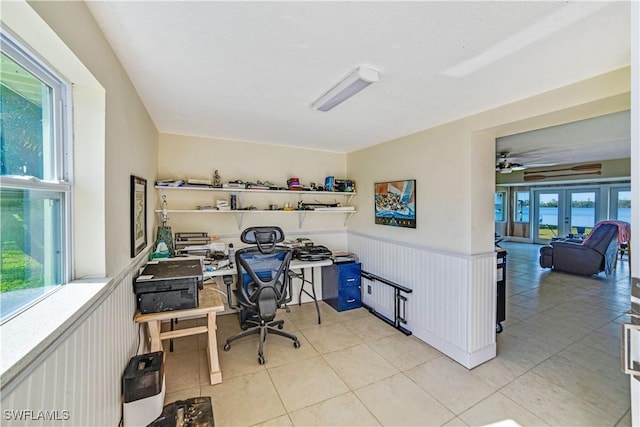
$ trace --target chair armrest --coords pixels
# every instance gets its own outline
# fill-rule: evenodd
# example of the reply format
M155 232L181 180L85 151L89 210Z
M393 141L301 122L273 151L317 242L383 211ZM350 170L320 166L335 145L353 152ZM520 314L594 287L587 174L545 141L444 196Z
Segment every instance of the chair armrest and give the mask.
M239 305L235 304L232 297L233 293L231 287L234 282L234 279L232 275L224 275L223 277L223 281L226 285L227 291L228 306L233 309L238 309Z
M293 299L293 295L292 297L293 291L292 284L293 280L292 279L297 276L295 276L295 272L293 275L291 270L288 270L286 280L287 280L286 291L287 295L284 301L283 300L284 305L285 305L289 304Z

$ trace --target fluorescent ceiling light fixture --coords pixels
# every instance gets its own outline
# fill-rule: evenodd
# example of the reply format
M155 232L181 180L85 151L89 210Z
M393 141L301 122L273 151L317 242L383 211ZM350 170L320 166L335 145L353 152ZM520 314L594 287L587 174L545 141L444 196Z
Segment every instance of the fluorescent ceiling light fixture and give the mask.
M506 38L482 53L442 72L441 74L453 77L463 77L514 53L559 31L593 14L606 6L607 2L574 2L568 3L560 9L534 24L527 27Z
M362 66L356 69L344 79L313 103L312 106L317 110L325 112L330 110L371 84L379 80L378 71Z

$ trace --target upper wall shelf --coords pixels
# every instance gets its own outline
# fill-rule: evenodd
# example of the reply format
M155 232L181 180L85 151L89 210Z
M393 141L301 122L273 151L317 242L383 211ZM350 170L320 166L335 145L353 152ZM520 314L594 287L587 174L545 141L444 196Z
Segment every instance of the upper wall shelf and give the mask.
M302 201L303 195L310 196L322 196L347 197L346 203L347 207L356 193L352 192L307 191L283 190L250 189L240 188L221 188L190 186L175 187L165 186L155 186L156 190L160 190L161 196L166 190L175 191L193 191L224 192L238 194L238 204L240 208L243 204L243 195L250 194L271 194L296 195L299 202ZM169 209L165 212L172 213L196 213L235 214L239 229L241 230L244 214L249 214L272 213L276 212L286 214L297 214L299 219L299 226L301 228L307 213L320 214L346 214L344 225L346 226L350 218L357 211L353 210L338 209L334 210L329 209L325 210L300 210L282 211L247 209L240 209L233 210L200 209ZM163 213L162 209L156 209L155 213Z
M155 188L162 191L167 190L190 191L211 191L235 193L272 193L306 195L324 195L345 196L349 196L353 197L357 192L343 192L321 191L278 190L258 189L234 188L221 188L202 186L181 186L177 187L169 186L155 186Z

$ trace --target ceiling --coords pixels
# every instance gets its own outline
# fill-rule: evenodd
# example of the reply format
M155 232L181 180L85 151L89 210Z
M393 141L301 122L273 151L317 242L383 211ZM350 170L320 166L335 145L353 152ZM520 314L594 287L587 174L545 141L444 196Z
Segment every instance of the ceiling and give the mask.
M594 118L498 138L496 140L496 153L508 153L508 160L512 163L518 163L530 168L549 166L561 164L572 164L619 159L630 158L630 111L623 111Z
M521 1L517 2L459 1L350 1L273 2L227 1L91 1L86 3L126 70L160 132L193 135L324 150L345 153L383 142L630 65L629 2ZM310 104L361 64L379 71L380 80L327 113L314 110Z

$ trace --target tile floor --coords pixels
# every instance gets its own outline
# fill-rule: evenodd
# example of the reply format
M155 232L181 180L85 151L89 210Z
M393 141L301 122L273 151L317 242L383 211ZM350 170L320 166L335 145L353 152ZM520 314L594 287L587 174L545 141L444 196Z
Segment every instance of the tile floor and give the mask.
M218 339L223 382L212 387L208 382L204 335L176 339L174 352L168 354L166 361L166 402L200 396L212 396L216 426L371 426L375 425L396 426L478 426L513 419L518 425L591 426L630 426L629 379L620 372L620 324L626 318L621 314L629 309L629 285L628 262L619 263L614 277L585 278L539 269L537 262L538 245L502 242L507 252L507 319L502 333L497 335L498 357L469 371L417 338L405 336L363 310L338 313L322 302L322 326L317 325L313 303L292 307L290 313L282 313L287 329L296 333L302 345L296 350L290 341L276 336L269 337L265 347L266 365L257 364L257 336L236 342L228 352L222 350L225 338L240 331L236 315L219 316Z

